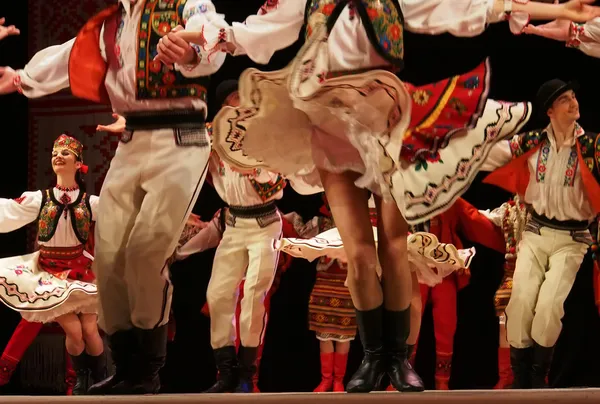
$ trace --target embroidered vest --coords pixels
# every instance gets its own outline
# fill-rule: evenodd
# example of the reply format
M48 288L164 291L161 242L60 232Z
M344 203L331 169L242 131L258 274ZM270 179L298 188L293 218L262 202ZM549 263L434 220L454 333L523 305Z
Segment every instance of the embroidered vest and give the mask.
M187 0L145 0L138 28L136 78L136 99L141 100L191 97L198 98L206 102L209 77L186 78L178 71L170 71L160 62L153 60L157 52L157 46L160 39L178 25L185 26L183 11ZM101 27L111 22L110 18L116 18L119 11L118 6L114 5L104 10L89 20L78 34L71 52L69 62L69 76L71 91L77 97L96 102L110 104L104 85L108 65L101 56L99 44Z
M315 25L319 20L319 15L326 17L329 32L346 6L350 6L350 18L360 18L371 43L379 54L385 59L398 67L403 67L403 57L404 51L403 40L404 32L403 28L404 18L398 0L308 0L305 12L305 22L307 26L306 35L310 36Z
M159 40L178 25L185 26L183 18L183 10L187 0L166 1L162 0L146 0L138 28L137 59L137 100L192 97L207 101L207 90L209 83L209 77L186 78L178 71L169 71L163 63L153 60L156 54Z
M72 227L77 238L82 244L86 244L89 236L92 219L92 213L89 200L89 195L84 192L80 192L78 198L72 203L66 206L57 200L52 189L48 189L42 192L42 202L38 218L38 240L42 242L46 242L50 241L56 232L58 221L61 219L65 209L69 209Z

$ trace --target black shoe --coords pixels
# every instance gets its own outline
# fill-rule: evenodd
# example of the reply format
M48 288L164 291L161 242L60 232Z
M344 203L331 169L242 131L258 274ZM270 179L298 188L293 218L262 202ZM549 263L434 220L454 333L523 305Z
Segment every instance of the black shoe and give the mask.
M548 387L546 380L552 361L554 347L543 347L536 343L534 343L533 352L531 383L531 387L534 389L543 389Z
M90 373L88 365L88 357L86 353L82 352L79 356L70 355L70 356L75 374L76 374L76 382L73 388L72 393L74 395L86 395L89 387L89 381Z
M116 370L115 374L91 386L87 393L90 395L111 395L114 387L119 384L123 383L126 379L130 379L130 375L137 360L137 349L138 347L133 329L127 330L119 331L108 337L109 344L111 351L112 359Z
M510 357L511 367L514 377L512 389L532 389L532 377L533 355L533 347L525 348L517 348L510 346Z
M257 370L256 362L257 352L257 348L251 348L240 346L238 351L239 373L238 372L239 377L237 385L234 391L236 393L253 393L253 378Z
M382 321L383 307L381 306L375 309L367 311L356 310L356 319L360 337L363 347L364 357L358 369L354 374L346 387L347 393L367 393L371 391L381 389L381 382L386 373L386 368L382 337Z
M106 353L103 353L98 356L94 356L88 355L88 364L93 385L100 382L107 378Z
M410 347L415 348L406 344L406 340L410 332L410 307L402 311L391 311L383 308L383 339L385 352L388 356L388 362L387 373L394 388L401 392L417 392L425 390L422 380L412 367L409 361L410 357Z
M231 393L235 391L238 383L238 362L234 346L227 346L213 350L214 354L215 360L219 374L217 382L203 393Z

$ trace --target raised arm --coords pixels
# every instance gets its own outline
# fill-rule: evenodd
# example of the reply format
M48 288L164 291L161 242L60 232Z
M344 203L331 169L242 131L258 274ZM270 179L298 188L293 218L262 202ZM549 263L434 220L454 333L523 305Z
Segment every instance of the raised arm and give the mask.
M42 194L40 190L35 192L24 192L21 197L14 199L8 199L0 198L0 233L7 233L18 229L26 225L35 221L38 217L40 211L42 200Z
M229 28L222 14L217 13L213 3L209 0L188 0L184 8L183 14L184 26L185 30L196 32L203 32L208 37L218 37L219 30ZM186 77L198 77L211 75L220 69L225 60L226 56L223 52L216 52L212 54L206 52L207 46L203 43L192 43L191 46L196 53L195 58L187 65L175 64L176 68Z
M19 35L20 34L20 30L18 29L13 25L8 26L4 26L5 22L5 18L1 17L3 18L0 18L0 41L4 39L9 36Z
M560 18L584 22L600 16L600 8L589 6L595 0L572 0L564 4L547 4L525 0L401 0L400 4L405 18L405 23L407 30L418 33L435 35L447 32L453 35L470 37L481 34L489 23L493 23L508 20L513 33L520 33L529 20L549 20Z
M22 92L27 98L35 98L40 97L54 93L69 87L68 63L71 50L75 39L73 39L63 44L49 47L38 52L34 56L23 69L15 71L8 67L0 68L0 94L7 94L17 91Z
M600 58L600 17L599 17L585 23L578 23L566 20L556 20L549 23L537 26L529 25L525 28L524 33L536 35L566 43L566 46L578 49L589 56Z

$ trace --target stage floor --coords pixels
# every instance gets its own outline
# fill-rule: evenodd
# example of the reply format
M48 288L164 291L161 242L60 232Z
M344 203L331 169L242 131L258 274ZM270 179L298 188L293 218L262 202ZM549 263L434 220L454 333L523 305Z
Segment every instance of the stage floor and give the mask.
M517 403L540 404L581 403L585 402L594 403L600 403L600 389L557 389L555 390L482 390L460 391L428 391L421 393L407 393L379 392L366 394L323 393L233 394L210 395L204 394L141 396L81 396L75 397L53 396L8 396L0 397L0 404L18 404L87 403L99 403L113 404L143 402L158 404L199 404L203 403L218 404L250 403L255 404L293 404L308 403L315 404L346 403L359 403L367 401L371 404L381 403L402 402L434 404L447 403L463 403L467 402L491 404Z

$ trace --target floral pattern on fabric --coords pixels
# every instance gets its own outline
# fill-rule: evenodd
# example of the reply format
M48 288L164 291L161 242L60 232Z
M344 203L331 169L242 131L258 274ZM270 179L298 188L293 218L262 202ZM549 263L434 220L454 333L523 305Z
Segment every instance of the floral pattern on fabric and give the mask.
M547 163L550 151L550 143L547 139L543 144L539 152L536 167L536 181L539 183L545 183L545 176L547 167Z
M513 158L518 158L539 145L542 139L542 132L538 131L534 131L521 134L516 136L510 140L510 147Z
M187 0L146 0L140 21L138 32L137 69L136 75L137 99L156 99L194 97L206 101L207 97L208 77L188 78L184 77L179 71L171 70L161 62L153 59L157 54L157 47L160 39L178 25L185 25L185 21L198 12L207 12L202 4L183 15L183 9Z
M359 4L347 2L348 7L350 7L350 18L353 19L358 11L361 17L367 31L374 47L385 57L392 62L402 61L404 52L403 40L404 34L403 23L403 19L400 8L395 0L360 0ZM306 37L310 37L314 29L315 23L319 20L311 17L320 14L328 18L332 15L335 9L344 0L311 0L307 5L307 14L306 18L307 24ZM354 7L359 7L358 10Z
M406 83L413 102L410 127L405 135L402 147L401 158L406 161L416 164L416 171L428 170L428 163L443 163L439 153L440 149L446 147L450 139L459 130L473 125L480 116L480 112L487 98L490 68L487 60L471 72L426 85L417 87Z
M576 148L573 148L570 154L567 164L567 168L565 173L564 186L573 187L575 182L575 173L577 172L578 164L578 156Z
M252 178L249 178L250 182L257 193L262 200L265 201L269 200L273 195L282 190L286 186L286 182L285 178L280 175L274 181L270 181L265 183L261 183Z
M56 230L56 226L61 214L65 207L57 204L53 202L50 196L50 190L43 191L46 195L45 200L46 202L43 206L40 211L38 223L38 239L43 242L49 241L53 236Z
M263 15L277 9L279 4L279 0L266 0L266 2L261 6L259 10L258 15Z

